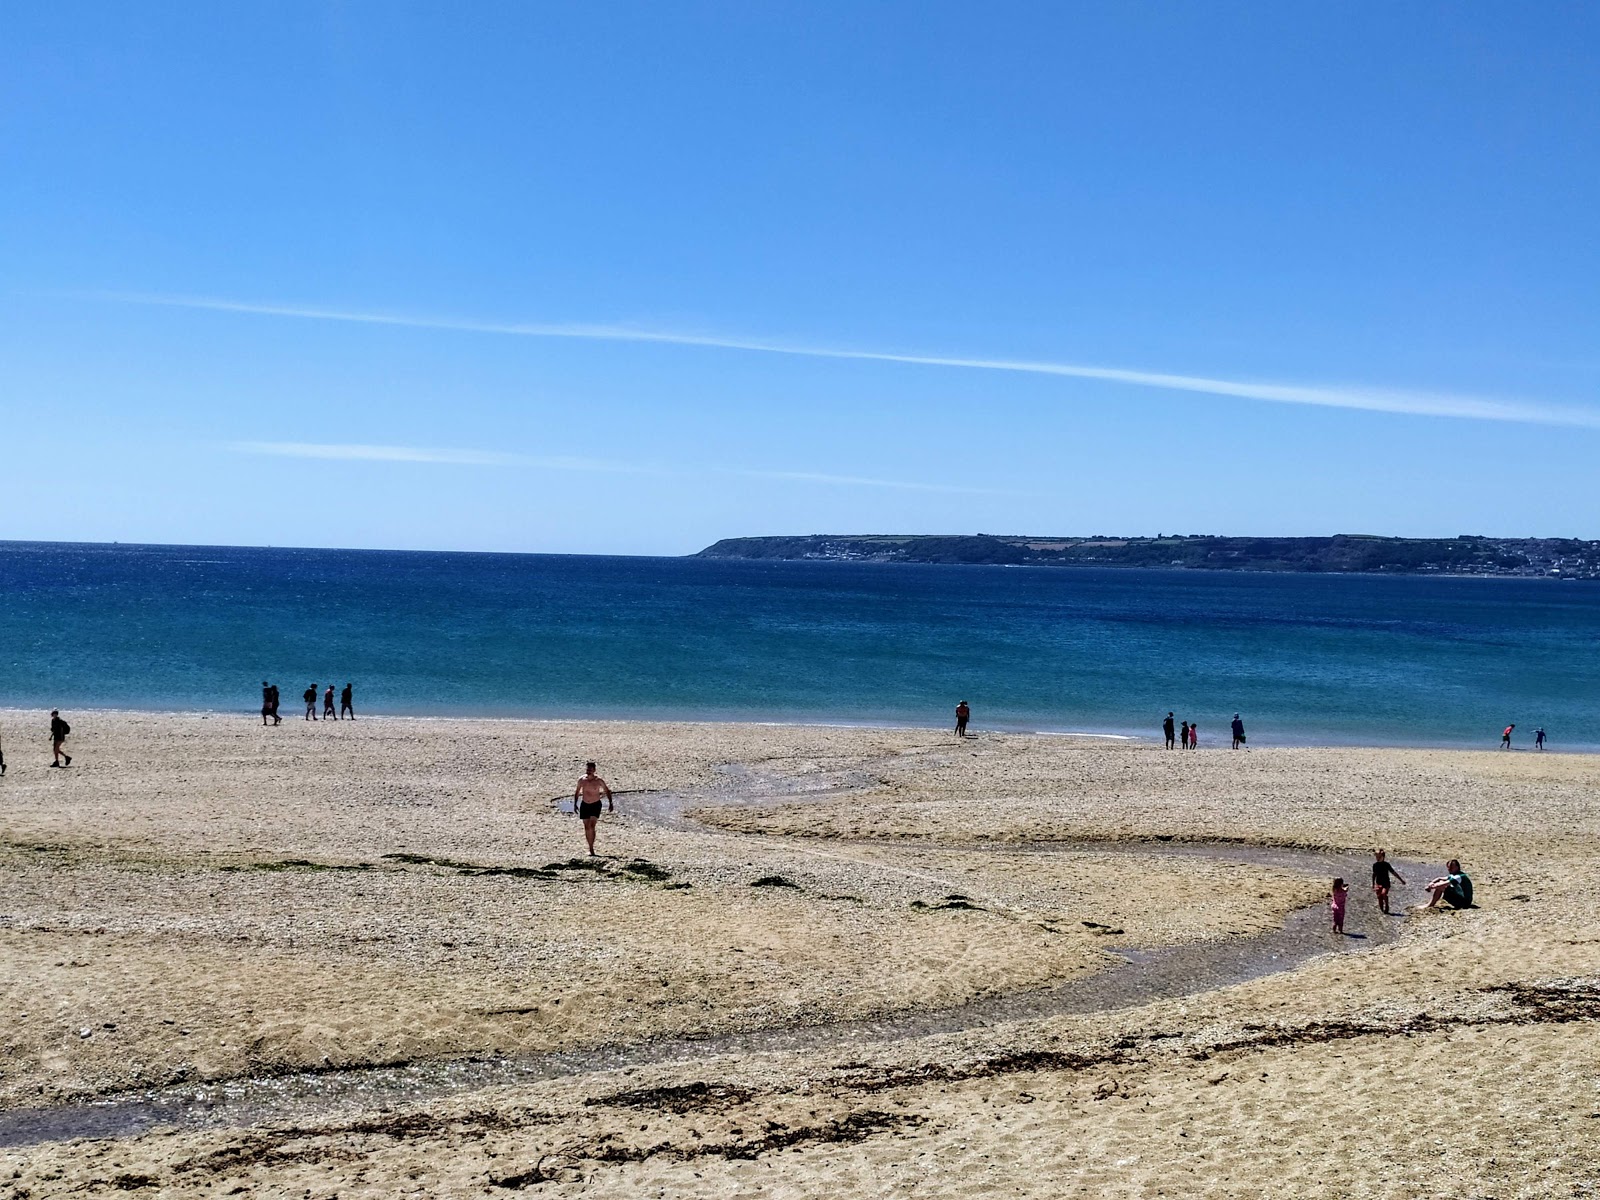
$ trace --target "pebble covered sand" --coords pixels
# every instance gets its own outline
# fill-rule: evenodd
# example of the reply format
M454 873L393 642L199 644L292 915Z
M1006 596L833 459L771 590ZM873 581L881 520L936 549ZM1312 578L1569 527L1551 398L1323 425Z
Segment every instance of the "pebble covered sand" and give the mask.
M614 1057L561 1077L328 1111L306 1103L251 1124L0 1147L0 1195L537 1196L1569 1196L1600 1187L1600 935L1600 757L1330 748L1184 752L1066 738L825 727L381 719L268 727L227 715L74 712L71 769L18 749L32 714L2 712L11 771L0 783L0 1116L100 1098L388 1065L520 1060L570 1049ZM1121 951L1244 944L1325 895L1328 882L1272 860L1194 852L1210 843L1303 847L1348 866L1352 909L1370 909L1370 847L1436 865L1459 856L1475 877L1480 908L1399 916L1400 936L1370 948L1332 938L1298 965L1231 986L1084 1015L1049 1015L882 1041L837 1033L865 1020L949 1010L1118 970ZM590 861L575 818L558 804L591 756L619 794ZM810 1030L791 1050L718 1052L729 1031ZM652 1062L651 1046L701 1038L705 1049ZM1423 898L1412 873L1396 908Z

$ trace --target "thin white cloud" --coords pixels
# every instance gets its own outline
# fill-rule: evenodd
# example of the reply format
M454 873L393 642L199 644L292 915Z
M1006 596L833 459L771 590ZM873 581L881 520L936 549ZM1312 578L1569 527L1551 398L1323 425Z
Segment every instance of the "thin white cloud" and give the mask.
M508 467L517 466L547 470L684 476L703 473L601 460L555 456L541 456L470 449L361 444L258 441L229 442L227 449L245 454L332 461L351 461ZM849 486L969 494L1002 494L989 489L799 471L717 467L714 473L837 486Z
M1018 495L1025 493L1003 492L993 489L893 480L802 471L743 469L730 469L730 473L751 477L842 486L856 486L929 492L995 495L999 494Z
M470 449L339 443L324 443L242 441L229 443L227 448L239 453L307 459L482 466L523 466L545 469L613 473L646 473L651 469L611 461L561 456L541 456Z
M491 452L382 445L244 441L231 443L229 448L240 453L284 457L329 460L448 464L463 465L511 465L517 462L517 456Z
M678 345L816 358L1017 373L1103 381L1152 388L1277 403L1439 417L1589 428L1600 428L1600 410L1459 394L1347 386L1271 383L1049 361L992 359L811 346L773 341L655 330L613 325L490 322L236 301L208 297L131 293L92 293L94 298L119 302L304 319L513 336Z

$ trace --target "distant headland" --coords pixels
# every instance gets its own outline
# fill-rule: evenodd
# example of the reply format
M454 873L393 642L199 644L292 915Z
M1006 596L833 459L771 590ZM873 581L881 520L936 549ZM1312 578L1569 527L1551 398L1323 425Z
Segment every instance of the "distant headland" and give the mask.
M1238 537L1203 535L1159 535L1154 537L973 535L816 535L725 538L699 552L695 557L724 559L1208 569L1274 572L1325 572L1464 575L1600 579L1600 540L1544 538L1500 538L1470 535L1447 538L1407 538L1346 534L1322 537Z

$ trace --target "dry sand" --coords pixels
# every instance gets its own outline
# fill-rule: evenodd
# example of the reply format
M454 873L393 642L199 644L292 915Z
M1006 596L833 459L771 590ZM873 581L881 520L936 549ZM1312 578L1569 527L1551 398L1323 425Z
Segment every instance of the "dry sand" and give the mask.
M167 1085L201 1088L288 1071L653 1045L666 1038L804 1025L816 1031L801 1051L693 1055L652 1065L624 1050L621 1068L349 1112L301 1105L259 1125L0 1149L0 1194L594 1196L1068 1195L1567 1196L1600 1186L1592 1160L1600 1143L1599 757L1352 749L1173 752L1065 739L836 728L372 719L265 729L241 717L75 713L72 769L22 759L15 733L0 793L0 1110L19 1110ZM1279 866L1183 853L1185 842L1216 839L1347 852L1353 907L1369 906L1366 847L1382 843L1403 859L1463 858L1479 887L1479 910L1411 915L1398 941L1358 954L1337 943L1291 970L1181 999L885 1042L832 1037L839 1021L952 1006L1116 969L1118 948L1222 943L1273 929L1327 884ZM575 817L556 811L588 756L622 793L590 870ZM7 733L36 714L0 713Z

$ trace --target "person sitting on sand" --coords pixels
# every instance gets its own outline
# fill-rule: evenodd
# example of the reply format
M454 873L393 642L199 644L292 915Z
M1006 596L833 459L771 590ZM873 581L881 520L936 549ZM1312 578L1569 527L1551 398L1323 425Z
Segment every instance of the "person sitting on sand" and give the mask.
M1375 860L1371 868L1373 889L1378 901L1381 912L1386 915L1390 914L1389 900L1391 881L1396 880L1404 886L1406 882L1386 859L1386 851L1378 848L1375 852Z
M1431 909L1437 906L1441 898L1454 909L1465 909L1473 906L1473 885L1471 879L1462 869L1459 860L1451 859L1446 865L1447 874L1432 881L1426 886L1431 898L1426 907Z
M70 734L70 725L60 717L59 710L51 710L50 737L52 742L54 759L50 766L54 767L71 766L72 756L65 753L63 747L65 738Z
M1333 933L1343 936L1347 902L1349 891L1342 877L1333 879L1329 902Z
M955 711L956 720L955 733L957 737L965 737L967 726L970 716L970 709L966 700L962 700L957 705Z
M585 774L580 779L574 792L575 810L582 822L589 854L596 855L595 844L597 824L602 811L601 798L603 794L610 811L614 812L614 801L612 792L605 780L596 774L596 762L590 761L585 764Z

